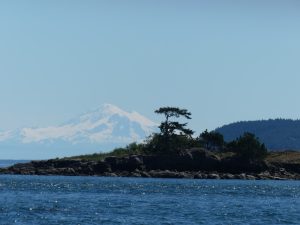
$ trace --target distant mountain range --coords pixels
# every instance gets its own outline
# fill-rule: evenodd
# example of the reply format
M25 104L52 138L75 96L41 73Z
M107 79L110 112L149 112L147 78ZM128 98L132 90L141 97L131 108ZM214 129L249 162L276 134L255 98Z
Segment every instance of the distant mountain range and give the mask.
M235 139L241 135L245 132L250 132L255 134L266 145L269 150L300 150L300 120L274 119L275 120L269 119L271 120L251 121L237 122L218 128L215 130L223 134L226 141L230 141Z
M24 128L16 130L6 131L0 132L0 159L12 159L16 158L23 159L40 159L66 156L91 153L111 150L116 147L123 146L132 142L139 142L152 133L157 129L157 124L144 116L136 112L128 112L123 110L116 106L109 104L108 103L93 111L84 114L61 125L35 128Z

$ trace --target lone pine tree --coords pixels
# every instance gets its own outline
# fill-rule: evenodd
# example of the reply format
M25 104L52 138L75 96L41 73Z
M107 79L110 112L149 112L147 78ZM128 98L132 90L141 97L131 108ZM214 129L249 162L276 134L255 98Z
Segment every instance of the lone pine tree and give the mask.
M163 141L162 145L163 145L164 150L169 150L173 147L177 147L176 146L170 144L178 142L179 139L180 141L180 137L186 137L190 138L193 134L195 132L190 129L186 128L187 124L188 123L181 123L177 121L173 121L172 119L174 118L178 118L183 117L187 119L191 119L191 114L188 110L184 109L181 109L177 107L162 107L155 111L155 113L164 115L165 119L160 125L159 127L160 131L160 136L162 136Z

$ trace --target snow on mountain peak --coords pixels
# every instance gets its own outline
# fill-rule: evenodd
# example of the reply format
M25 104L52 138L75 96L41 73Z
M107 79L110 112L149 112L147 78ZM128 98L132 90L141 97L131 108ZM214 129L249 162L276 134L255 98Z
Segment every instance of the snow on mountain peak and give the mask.
M0 131L0 148L7 149L5 152L0 152L4 158L10 158L10 155L17 154L22 158L38 159L56 157L61 157L79 154L87 154L102 151L107 151L134 142L140 142L157 130L157 124L144 116L135 111L129 112L111 104L105 104L95 110L91 111L58 126L36 127L37 128L27 127L18 130L6 131Z
M105 104L98 109L80 116L79 118L60 126L51 126L43 128L22 128L21 133L23 143L42 142L47 141L60 140L73 143L72 144L85 142L94 143L110 142L127 143L135 141L140 141L153 132L157 126L157 124L149 119L134 111L132 112L127 112L111 104Z
M151 127L158 126L158 124L154 122L142 115L135 111L129 112L125 111L118 107L114 105L106 103L106 104L95 110L80 116L80 121L88 121L86 120L92 121L96 121L100 119L98 118L110 118L117 115L118 116L128 118L131 122L135 122L141 125L144 130L148 130L150 126Z
M10 131L6 131L0 132L0 141L3 141L8 139L12 137L13 135L13 131L9 130Z
M140 124L146 128L147 127L157 126L157 123L154 122L135 111L131 112L130 113L123 110L118 107L111 104L104 104L104 112L110 113L111 115L116 114L126 117L133 122L136 122Z

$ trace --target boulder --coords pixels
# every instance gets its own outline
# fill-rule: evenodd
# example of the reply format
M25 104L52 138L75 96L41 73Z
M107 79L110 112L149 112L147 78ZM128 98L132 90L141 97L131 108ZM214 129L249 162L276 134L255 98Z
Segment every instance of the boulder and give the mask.
M246 175L246 179L249 180L256 180L257 178L255 176L251 175Z
M240 173L258 173L269 169L268 165L263 161L259 160L255 161L250 161L241 157L233 156L234 157L229 157L221 160L220 167L220 171L227 173L239 174Z
M276 162L272 162L271 165L272 166L276 167L274 168L280 168L278 169L284 172L289 172L296 173L300 174L300 164L298 163L293 163L289 162L289 163Z
M109 164L110 167L112 171L133 171L137 169L141 169L143 166L143 158L142 156L132 155L134 156L124 157L115 157L113 156L105 158L104 161L105 163Z
M140 173L142 177L146 178L150 178L151 176L148 172L142 171Z
M141 177L143 176L139 173L135 171L130 173L130 177Z
M96 174L102 174L106 172L111 172L111 169L110 164L109 164L106 162L102 161L98 161L91 165L91 168L95 175Z
M220 158L211 152L204 149L198 148L194 148L188 151L192 158L192 169L195 170L205 170L207 171L218 170L220 165Z
M239 174L235 175L235 179L240 179L245 180L246 178L246 174L244 173Z
M234 175L229 173L224 173L226 174L222 174L221 179L235 179L235 176Z
M188 178L189 176L185 173L176 172L167 170L159 171L155 171L153 170L149 172L149 175L154 178Z
M34 175L35 173L35 169L34 165L30 162L28 163L22 163L16 164L6 169L8 170L15 174L30 175Z
M165 154L149 156L144 156L144 165L147 170L166 170L189 171L200 171L198 170L208 171L217 170L219 166L220 160L217 156L210 152L206 150L199 148L192 149L183 151L178 154L173 154L167 155Z
M118 177L118 175L114 173L112 173L106 172L108 173L104 173L103 176L112 177Z
M212 174L208 174L207 179L220 179L220 176L219 175L215 173L210 173Z
M194 175L194 179L203 179L203 175L201 173L197 173Z

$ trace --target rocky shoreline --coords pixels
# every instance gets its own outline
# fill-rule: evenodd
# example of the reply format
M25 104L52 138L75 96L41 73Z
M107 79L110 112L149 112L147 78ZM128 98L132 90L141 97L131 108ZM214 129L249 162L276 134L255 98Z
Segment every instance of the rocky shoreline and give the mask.
M201 149L191 149L176 155L134 155L123 157L108 157L103 160L99 161L76 159L54 159L17 164L7 168L0 169L0 174L38 175L80 176L94 176L117 177L133 177L156 178L175 178L198 179L232 179L255 180L300 180L300 165L275 163L271 164L264 161L251 162L235 157L229 157L221 159L211 152Z

